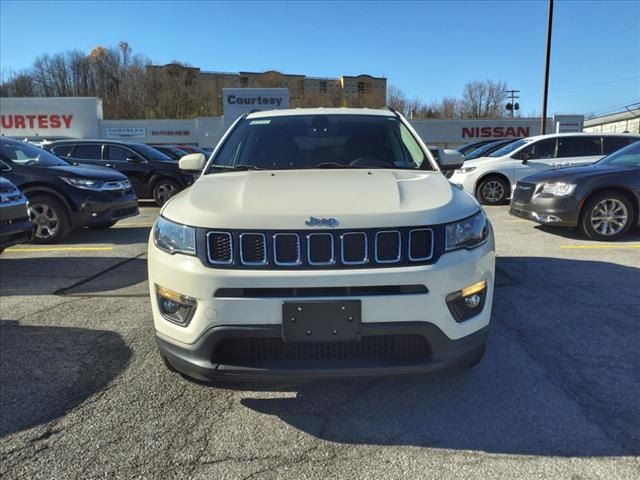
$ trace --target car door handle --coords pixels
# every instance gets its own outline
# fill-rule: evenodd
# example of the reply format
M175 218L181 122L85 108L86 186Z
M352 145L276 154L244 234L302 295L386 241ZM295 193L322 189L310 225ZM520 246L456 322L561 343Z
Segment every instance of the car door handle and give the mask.
M106 163L105 166L111 168L115 168L115 165L110 163Z

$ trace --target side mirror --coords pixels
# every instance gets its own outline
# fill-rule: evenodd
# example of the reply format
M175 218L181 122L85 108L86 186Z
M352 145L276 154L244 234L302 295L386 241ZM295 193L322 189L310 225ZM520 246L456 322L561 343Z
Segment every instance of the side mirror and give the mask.
M449 171L454 170L461 168L464 162L464 156L460 152L453 150L448 149L446 150L441 150L439 157L439 163L441 170L445 171Z
M530 155L526 153L521 153L518 158L521 160L523 165L526 165L531 157Z
M182 170L196 172L201 172L205 165L206 161L205 156L201 153L192 153L184 156L180 158L179 163L179 168Z

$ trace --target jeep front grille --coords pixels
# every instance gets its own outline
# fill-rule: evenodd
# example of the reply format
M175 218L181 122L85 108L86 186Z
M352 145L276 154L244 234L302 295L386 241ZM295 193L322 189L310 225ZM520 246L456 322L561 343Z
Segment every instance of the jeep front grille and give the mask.
M436 240L444 235L442 225L431 227L405 227L352 231L348 230L298 231L213 231L201 230L202 245L206 251L203 261L210 266L221 268L262 269L292 269L375 268L405 266L434 263L442 252L438 247L444 242Z

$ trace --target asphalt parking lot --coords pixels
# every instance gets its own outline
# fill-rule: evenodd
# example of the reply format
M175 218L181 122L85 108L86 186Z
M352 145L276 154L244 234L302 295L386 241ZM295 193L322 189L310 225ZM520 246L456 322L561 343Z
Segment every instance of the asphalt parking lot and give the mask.
M252 478L471 478L636 479L640 472L640 231L612 244L585 241L571 231L550 231L507 215L507 207L487 208L497 235L497 284L488 352L480 366L472 370L432 376L320 382L304 384L218 388L191 382L164 369L156 352L146 281L146 240L158 208L143 205L140 216L128 219L108 231L77 231L59 246L26 245L10 249L0 258L0 407L0 472L6 479L143 478L247 479Z

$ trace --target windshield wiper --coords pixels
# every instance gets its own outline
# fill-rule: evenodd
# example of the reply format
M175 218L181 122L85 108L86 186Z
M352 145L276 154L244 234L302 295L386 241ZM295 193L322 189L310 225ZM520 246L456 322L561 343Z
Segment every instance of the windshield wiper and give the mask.
M233 171L237 171L260 170L266 170L266 169L252 165L241 165L227 166L217 165L213 164L211 167L215 169Z
M360 167L349 166L351 165L346 165L334 162L324 162L326 163L322 163L318 164L311 168L329 169L334 168L358 168Z

